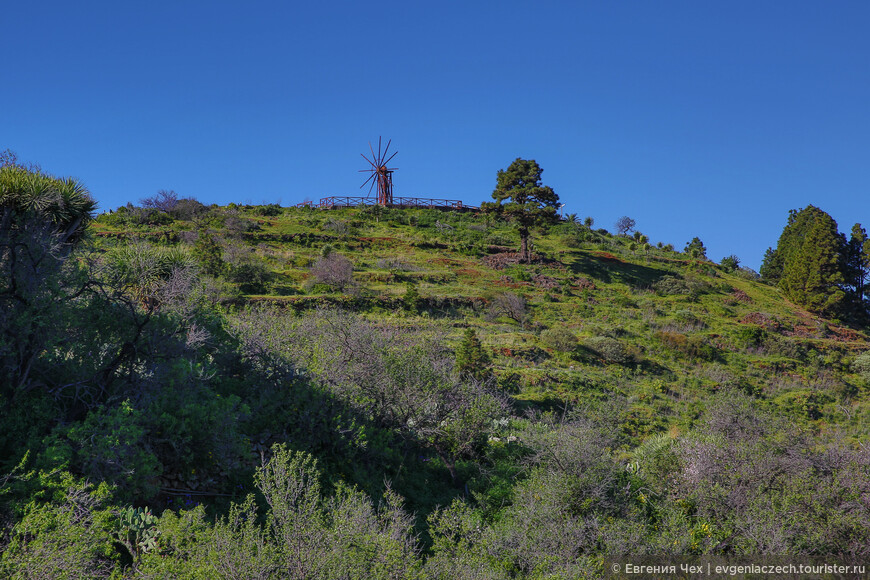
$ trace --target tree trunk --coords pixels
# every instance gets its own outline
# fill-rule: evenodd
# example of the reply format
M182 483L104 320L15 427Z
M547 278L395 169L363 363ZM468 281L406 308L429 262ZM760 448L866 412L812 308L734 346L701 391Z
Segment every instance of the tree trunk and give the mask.
M525 263L530 262L529 249L528 250L529 233L527 229L522 229L518 232L520 233L521 241L520 262Z
M455 461L439 448L434 449L450 473L452 482L455 487L460 488L464 487L464 483L458 477L455 465Z

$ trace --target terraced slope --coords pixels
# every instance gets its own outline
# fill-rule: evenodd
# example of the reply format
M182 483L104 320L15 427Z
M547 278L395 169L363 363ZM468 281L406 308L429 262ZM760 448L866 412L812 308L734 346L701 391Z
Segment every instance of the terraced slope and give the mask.
M217 239L222 249L224 300L238 308L253 304L303 310L320 306L339 306L360 312L373 321L443 331L454 346L468 327L474 328L490 355L497 384L520 405L551 408L614 396L627 397L629 404L623 427L637 443L656 432L689 430L708 394L735 387L820 430L834 423L856 440L866 440L868 420L867 382L852 361L870 346L865 330L817 317L785 301L778 289L759 282L750 270L727 271L713 263L566 221L537 237L533 264L517 264L518 238L509 227L472 213L408 210L347 209L326 211L270 206L207 207L189 220L165 220L160 224L137 223L123 213L103 214L91 228L105 246L135 239L178 246L195 254L197 238L205 233ZM323 254L332 252L347 257L353 265L352 283L340 290L317 281L311 270Z

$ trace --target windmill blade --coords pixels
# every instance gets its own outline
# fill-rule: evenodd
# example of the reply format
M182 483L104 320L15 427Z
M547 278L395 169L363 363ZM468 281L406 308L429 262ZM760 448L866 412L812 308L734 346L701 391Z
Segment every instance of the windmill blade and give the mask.
M390 158L386 160L383 164L384 165L388 164L392 159L398 152L396 152L398 151L394 152L392 156L390 156ZM386 152L385 153L386 155Z
M370 160L364 156L365 155L361 153L361 156L368 162L372 165L373 168L377 168L377 165L371 160ZM370 171L367 169L365 170L359 170L362 171Z
M379 143L378 158L378 162L379 166L381 164L380 162L382 158L381 155L381 142L382 138L383 137L379 136Z
M360 187L360 189L361 189L378 174L374 173L376 172L372 172L371 174L364 182Z
M371 142L369 142L370 148L370 150L372 154L373 163L372 164L376 166L377 158L374 153Z
M385 148L384 147L383 157L386 158L391 142L391 139L389 139L387 144ZM384 165L388 162L384 161L386 162L382 163Z

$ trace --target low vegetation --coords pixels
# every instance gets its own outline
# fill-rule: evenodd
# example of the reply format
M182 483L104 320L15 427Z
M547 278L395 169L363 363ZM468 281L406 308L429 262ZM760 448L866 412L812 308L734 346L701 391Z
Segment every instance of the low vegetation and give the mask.
M94 216L94 204L84 187L12 161L0 168L0 459L0 573L3 577L262 578L490 578L602 576L614 554L736 555L793 554L867 558L870 544L870 344L867 337L858 241L836 247L852 251L852 277L837 282L843 299L821 282L824 300L798 300L816 287L793 294L789 233L764 263L769 284L730 255L721 265L708 260L701 239L654 244L630 226L618 236L573 218L516 225L490 213L382 208L321 210L263 205L208 206L169 192Z

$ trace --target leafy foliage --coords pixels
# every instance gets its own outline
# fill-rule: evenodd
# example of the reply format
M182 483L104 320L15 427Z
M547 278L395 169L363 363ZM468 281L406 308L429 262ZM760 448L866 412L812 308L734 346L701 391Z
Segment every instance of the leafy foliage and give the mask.
M727 256L721 260L720 264L723 269L728 272L733 272L737 270L740 264L740 259L734 254Z
M561 352L572 352L577 348L579 341L573 332L563 327L558 327L546 330L541 333L541 341L546 347Z
M698 236L692 238L692 240L687 243L682 253L688 254L694 258L701 258L706 259L706 249L703 243Z
M7 232L19 254L4 245L3 307L0 313L0 504L3 577L86 577L441 578L602 577L604 554L740 555L773 553L866 557L869 539L867 438L868 339L858 317L851 328L792 307L748 272L686 260L644 241L588 231L571 219L538 239L534 263L516 267L516 227L470 212L386 209L373 215L354 208L331 211L237 205L179 211L180 199L170 213L130 206L92 224L93 235L71 235L35 210L20 210ZM316 260L339 255L353 260L353 293L298 293ZM842 292L858 293L863 233L859 226L843 251Z
M550 187L542 185L541 180L542 169L535 161L518 158L505 170L499 170L497 176L497 184L492 196L496 201L481 205L484 210L504 217L516 225L521 241L520 256L522 261L528 262L530 257L529 248L530 232L532 228L545 226L557 222L558 195Z
M227 271L227 265L223 259L221 246L209 232L205 230L201 230L198 235L192 251L192 255L197 262L203 273L212 276L218 276Z

